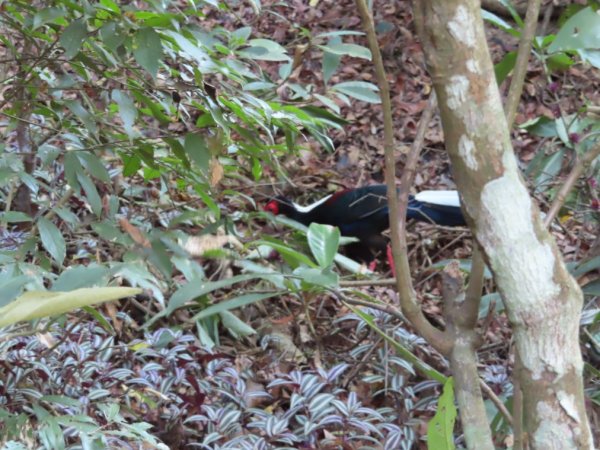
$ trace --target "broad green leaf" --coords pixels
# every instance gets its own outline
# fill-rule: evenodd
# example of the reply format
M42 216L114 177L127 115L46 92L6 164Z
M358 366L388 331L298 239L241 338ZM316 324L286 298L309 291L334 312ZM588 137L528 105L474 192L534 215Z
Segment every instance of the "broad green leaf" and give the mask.
M493 305L495 313L501 313L504 309L504 305L501 297L499 293L493 292L494 293L487 294L481 297L478 315L479 319L484 319L488 316L490 308Z
M173 31L166 31L165 34L173 38L181 50L182 53L196 61L200 66L201 69L207 69L213 66L213 64L210 60L209 55L197 44L193 43L185 37L178 33Z
M247 41L250 36L252 32L252 27L243 27L236 30L235 30L230 34L231 38L242 43Z
M57 227L50 221L43 217L39 217L37 224L43 246L57 263L62 264L66 256L66 245L63 236Z
M69 185L74 191L78 191L80 188L79 182L77 178L78 174L83 173L83 167L80 161L75 152L67 151L64 156L65 177Z
M547 48L549 52L554 52L571 50L575 51L591 49L598 49L600 46L598 36L600 32L600 17L590 6L580 11L570 18L560 29L551 45Z
M501 29L507 32L511 32L515 31L511 25L502 18L493 13L483 9L482 8L481 13L483 19L495 25Z
M330 53L341 56L348 56L371 60L371 52L368 48L358 45L339 42L331 42L326 45L318 46L323 50Z
M84 19L77 19L70 24L63 32L59 40L61 45L65 50L65 57L69 59L73 58L79 51L87 35L87 26Z
M220 315L223 325L236 338L240 337L244 337L249 335L256 334L255 330L229 311L222 311Z
M93 212L96 216L100 217L102 213L102 201L98 193L95 185L91 179L87 174L83 173L78 173L77 178L86 195L86 199L87 199Z
M118 49L126 40L126 36L116 22L108 22L101 28L99 33L100 37L108 49L114 53L112 54L116 54Z
M314 93L313 96L326 106L332 110L336 113L339 114L341 110L339 106L331 99L325 96L318 94Z
M600 280L595 280L583 286L582 290L585 295L592 296L600 296Z
M100 0L99 3L101 5L112 12L119 15L121 14L121 11L119 7L116 3L111 0Z
M506 54L499 63L497 63L494 67L495 74L498 85L500 85L514 68L516 61L517 51L511 51Z
M277 251L285 259L287 263L294 267L298 265L303 264L307 266L316 268L316 264L306 255L291 248L282 242L270 237L265 236L263 240L255 241L254 245L266 245Z
M130 138L136 137L138 135L133 128L137 114L137 110L133 101L127 94L120 90L113 90L112 95L112 99L116 102L119 107L119 114L123 122L124 129Z
M92 176L106 183L110 183L110 176L108 171L104 165L104 162L97 156L93 153L89 152L77 152L77 156L82 164Z
M562 149L549 155L545 155L539 163L535 174L534 175L535 192L543 192L547 190L551 187L551 183L554 178L561 170L566 150Z
M134 154L132 155L126 155L122 155L123 165L123 175L126 177L133 175L142 167L142 162L140 157Z
M293 274L301 278L305 285L315 285L334 289L339 287L339 275L331 270L330 268L326 269L322 269L312 268L304 266L300 266L294 270Z
M571 269L568 271L575 277L579 277L590 271L600 269L600 255L582 263L578 263Z
M204 137L198 134L193 134L191 133L186 135L184 143L184 148L188 156L198 167L203 174L207 175L209 171L209 164L211 156L210 151Z
M380 103L381 101L379 94L377 93L378 87L371 83L359 81L350 81L336 84L329 89L335 92L339 92L359 100L371 103Z
M31 291L24 294L9 304L0 309L0 327L4 327L18 322L59 315L83 307L140 294L143 290L135 288L115 287L106 287L102 288L91 288L79 289L69 292L57 292Z
M52 285L52 291L69 291L85 287L93 287L107 285L111 271L106 267L95 264L91 264L88 266L81 265L67 268Z
M332 76L338 69L341 61L341 56L333 52L328 51L325 46L323 54L322 63L323 79L326 85L328 83ZM333 37L328 44L329 46L336 45L342 43L341 38L337 37Z
M250 46L237 52L242 56L257 60L276 61L288 61L291 59L287 54L286 49L279 44L271 40L265 39L253 39L248 42Z
M254 81L256 82L251 82L244 85L243 88L246 91L251 91L267 89L272 89L276 87L277 85L273 83L269 82L261 81Z
M163 51L162 44L160 37L152 28L143 28L134 35L133 53L136 60L141 66L155 78L156 77L162 56Z
M276 292L274 293L250 293L238 296L218 303L210 306L204 309L199 313L194 316L191 320L195 321L204 319L212 315L235 309L267 299L277 295L282 295L282 292Z
M51 8L45 8L41 10L34 15L32 29L34 30L41 26L54 21L56 18L64 17L66 13L63 9L59 8L49 7Z
M556 53L550 56L546 59L546 63L549 69L553 72L566 70L573 65L576 61L567 54L562 52L560 53ZM597 67L600 67L600 64L594 63L590 62ZM585 52L580 52L580 54L587 53ZM589 56L593 59L591 55ZM583 59L588 59L584 57Z
M365 34L364 32L352 31L331 31L333 32L328 32L320 33L315 36L316 39L319 38L333 37L350 36L361 36Z
M225 279L212 282L205 280L192 280L178 289L171 297L166 309L157 314L143 326L148 327L159 318L170 315L172 312L181 307L187 302L207 294L215 290L224 288L240 282L261 278L268 278L268 275L260 274L248 274L244 275L240 275Z
M96 134L98 130L96 122L93 116L82 104L79 100L65 100L64 103L71 111L85 126L91 133Z
M435 415L428 424L427 441L427 446L429 450L455 450L453 434L454 426L457 414L457 410L454 401L453 379L449 378L444 385L443 392L438 401L438 407Z
M323 268L329 267L332 263L338 249L340 237L340 232L338 228L330 225L326 225L315 223L311 223L308 229L307 240L310 248L320 267Z
M0 222L15 223L28 222L32 221L32 218L26 214L22 212L14 211L10 211L6 212L0 213Z
M30 283L32 281L32 277L28 275L18 275L20 276L15 276L7 280L0 283L0 306L4 306L14 299L15 297L21 293L26 284Z

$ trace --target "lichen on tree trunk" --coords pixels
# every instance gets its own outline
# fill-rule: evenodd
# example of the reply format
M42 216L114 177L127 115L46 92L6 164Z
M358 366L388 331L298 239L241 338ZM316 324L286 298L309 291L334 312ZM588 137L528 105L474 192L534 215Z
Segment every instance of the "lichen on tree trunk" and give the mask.
M518 374L524 401L524 431L529 435L531 449L593 449L593 443L584 403L581 359L578 328L582 297L581 290L568 272L554 240L543 225L537 206L530 198L517 166L485 37L478 1L416 0L414 4L416 19L428 66L438 98L447 147L469 225L483 250L503 298L513 329L522 369Z

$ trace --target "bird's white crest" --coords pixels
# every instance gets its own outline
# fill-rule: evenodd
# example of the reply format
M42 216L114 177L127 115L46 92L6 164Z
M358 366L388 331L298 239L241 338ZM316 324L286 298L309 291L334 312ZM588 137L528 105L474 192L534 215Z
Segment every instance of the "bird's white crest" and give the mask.
M416 200L425 203L447 206L451 206L460 207L460 200L458 191L454 190L430 190L417 193L414 197Z
M332 195L332 194L329 195L311 204L306 206L302 206L292 202L293 207L299 212L304 213L310 212L310 211L327 201Z

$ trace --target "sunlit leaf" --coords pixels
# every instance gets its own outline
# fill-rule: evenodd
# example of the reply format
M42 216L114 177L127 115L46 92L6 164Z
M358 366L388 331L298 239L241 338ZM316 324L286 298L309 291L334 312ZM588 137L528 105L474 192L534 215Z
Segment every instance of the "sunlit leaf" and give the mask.
M427 433L427 444L429 450L451 450L455 449L453 433L457 414L457 410L454 401L454 383L452 378L449 378L444 385L443 392L439 399L436 413L429 423Z
M91 288L79 289L69 292L57 292L31 291L24 294L9 304L0 309L0 327L23 321L58 315L83 307L140 294L142 289L119 287L105 287L103 288Z

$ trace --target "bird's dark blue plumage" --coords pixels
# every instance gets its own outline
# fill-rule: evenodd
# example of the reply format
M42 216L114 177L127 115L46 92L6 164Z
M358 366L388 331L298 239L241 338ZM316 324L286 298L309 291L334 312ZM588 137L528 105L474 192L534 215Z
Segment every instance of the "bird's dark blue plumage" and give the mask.
M347 246L349 256L364 261L372 259L378 253L385 249L386 239L380 234L389 227L387 189L385 185L370 185L354 189L342 190L308 206L302 207L282 197L275 198L265 206L265 210L278 214L283 214L305 225L315 222L339 227L341 234L358 238L360 242ZM425 191L410 197L407 210L407 218L447 226L456 226L465 225L457 191Z

